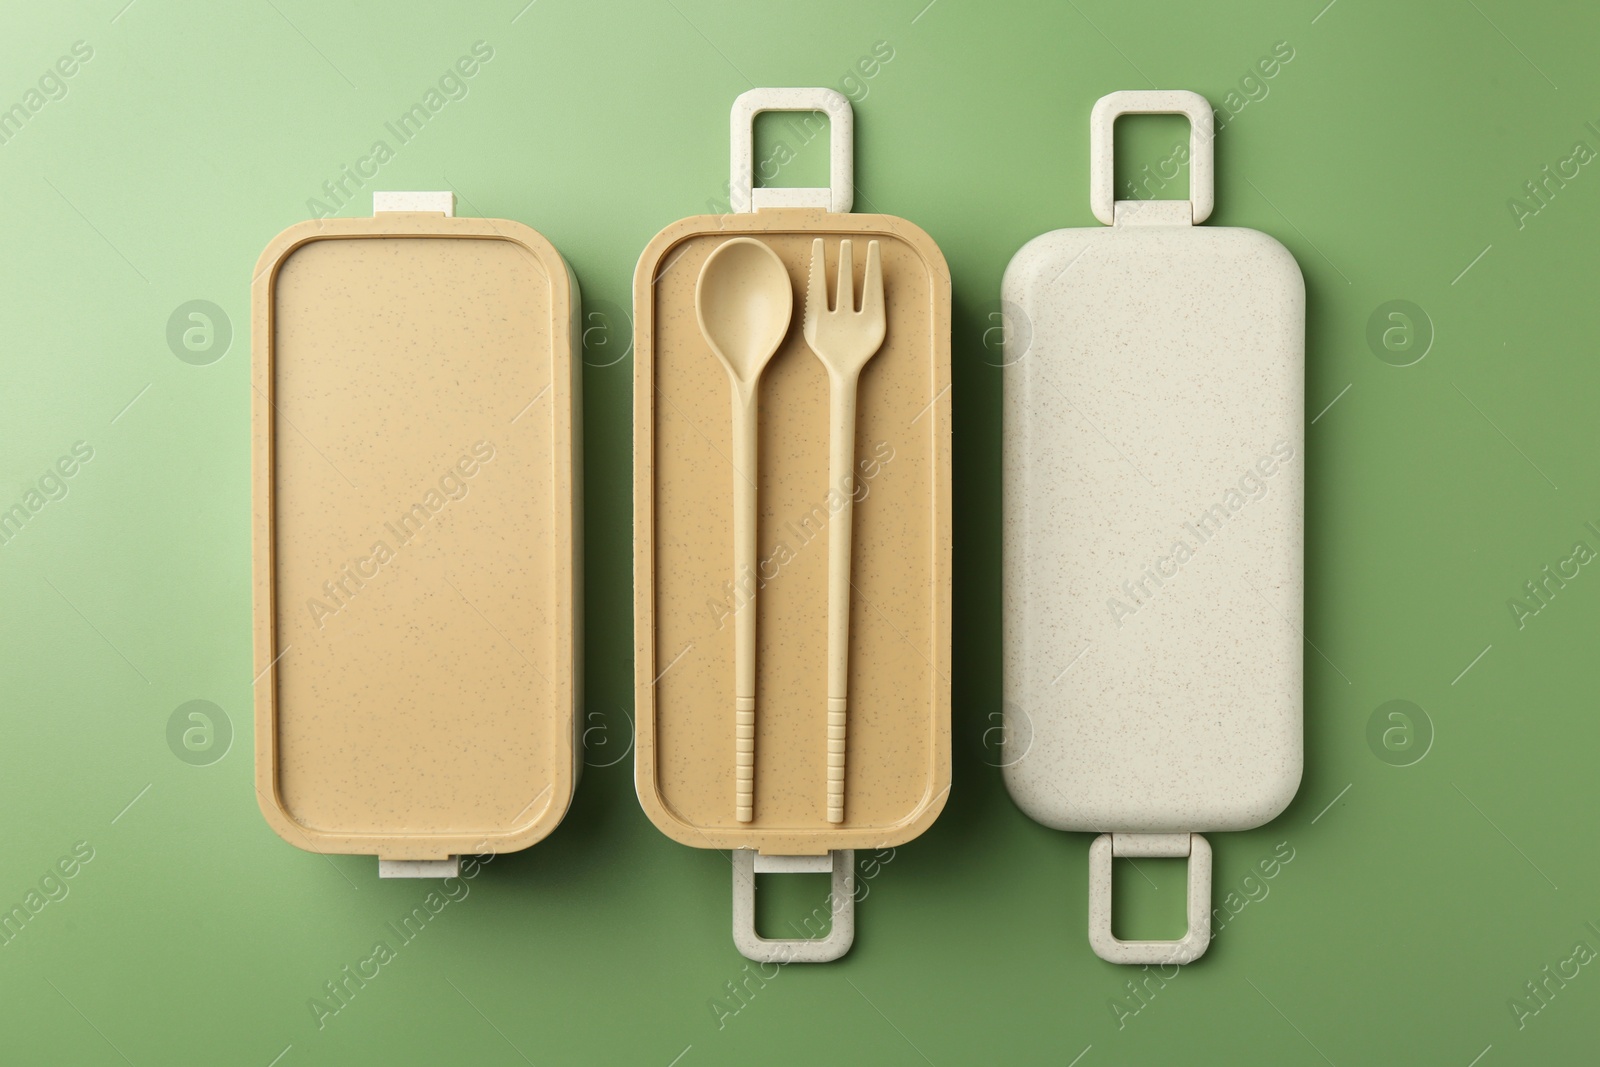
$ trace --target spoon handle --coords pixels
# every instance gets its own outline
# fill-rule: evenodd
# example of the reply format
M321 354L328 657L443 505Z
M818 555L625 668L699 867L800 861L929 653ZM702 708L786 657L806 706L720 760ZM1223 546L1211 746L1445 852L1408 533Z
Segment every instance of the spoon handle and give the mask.
M748 588L748 595L735 613L735 729L736 817L739 822L753 821L755 756L756 630L759 576L757 572L758 483L759 475L757 444L757 396L754 389L734 391L733 413L734 588Z
M833 824L844 821L844 804L853 520L855 431L857 399L857 377L831 376L830 486L845 498L842 507L829 524L827 779L827 820Z

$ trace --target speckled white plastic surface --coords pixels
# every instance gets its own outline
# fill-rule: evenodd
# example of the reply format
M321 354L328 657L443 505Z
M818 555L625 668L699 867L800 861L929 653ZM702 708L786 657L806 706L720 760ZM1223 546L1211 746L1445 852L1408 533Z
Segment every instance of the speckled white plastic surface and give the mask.
M742 213L776 207L819 207L834 213L848 213L853 207L853 110L848 98L837 90L813 87L756 87L738 96L732 108L730 129L732 165L729 194L731 212ZM828 189L796 188L755 188L754 120L762 111L820 111L828 115L830 131L830 181Z
M754 849L740 848L730 851L733 875L733 935L736 947L745 958L758 962L787 963L812 963L831 962L846 954L853 943L855 928L854 849L833 850L823 857L762 857ZM755 875L762 873L819 873L823 871L832 873L828 901L830 920L829 932L825 936L778 939L763 938L755 929Z
M1115 226L1056 230L1030 242L1013 258L1002 284L1008 319L1003 415L1005 779L1013 799L1033 819L1062 830L1147 833L1240 830L1268 822L1293 799L1302 771L1303 434L1304 284L1294 258L1276 240L1254 230L1193 226L1187 202L1115 203ZM1116 93L1119 112L1193 109L1142 107ZM1209 108L1205 108L1204 148L1210 150Z
M1208 842L1200 834L1101 834L1090 846L1089 940L1097 956L1110 962L1125 964L1182 964L1192 962L1205 952L1211 936L1210 900L1212 877L1212 853ZM1186 898L1187 929L1184 938L1172 941L1126 940L1117 938L1112 931L1112 858L1125 856L1132 858L1152 857L1188 859Z

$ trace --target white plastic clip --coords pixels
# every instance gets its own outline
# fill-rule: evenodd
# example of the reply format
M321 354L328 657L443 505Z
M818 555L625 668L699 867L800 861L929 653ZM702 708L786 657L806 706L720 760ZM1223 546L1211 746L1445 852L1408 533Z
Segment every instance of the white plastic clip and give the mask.
M844 955L852 945L854 933L854 854L852 849L834 850L825 856L807 857L763 856L750 849L735 849L732 853L733 881L733 934L735 945L743 956L756 962L789 963L816 963L833 961ZM831 926L828 935L822 938L770 939L761 937L755 930L755 877L757 873L828 873L832 874L830 893Z
M435 192L391 191L378 191L373 194L373 215L385 212L414 212L441 213L447 217L454 217L454 193L450 191Z
M451 878L460 876L460 856L451 856L444 860L393 860L379 859L379 879L404 878Z
M1192 962L1205 952L1210 940L1210 906L1212 875L1212 853L1208 842L1198 833L1131 834L1102 834L1091 844L1089 878L1089 939L1094 952L1105 961L1121 964L1182 964ZM1188 858L1187 932L1181 940L1122 941L1112 934L1112 857Z
M831 212L850 212L853 202L853 111L847 98L836 90L824 88L757 88L746 91L735 100L731 115L731 170L729 200L733 213L746 213L772 207L820 207ZM757 114L767 111L819 111L827 114L830 125L830 188L754 188L754 121Z
M1140 214L1153 202L1117 202L1114 189L1114 124L1117 117L1126 114L1183 114L1190 120L1189 166L1191 210L1177 223L1201 224L1211 213L1214 206L1214 116L1208 101L1196 92L1179 90L1116 91L1099 99L1093 108L1090 119L1090 207L1098 220L1107 225L1118 224L1118 207L1123 203L1140 203ZM1154 216L1168 222L1167 212L1157 208Z

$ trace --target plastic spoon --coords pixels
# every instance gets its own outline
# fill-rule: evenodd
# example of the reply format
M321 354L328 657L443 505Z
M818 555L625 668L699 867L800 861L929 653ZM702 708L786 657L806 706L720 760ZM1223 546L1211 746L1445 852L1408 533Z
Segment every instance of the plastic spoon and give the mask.
M718 246L705 261L696 284L696 316L704 338L729 375L732 386L733 494L734 516L734 583L749 580L750 597L735 612L736 816L741 823L753 820L755 741L757 535L759 470L757 456L759 377L787 335L795 300L788 272L774 250L753 238L733 238Z

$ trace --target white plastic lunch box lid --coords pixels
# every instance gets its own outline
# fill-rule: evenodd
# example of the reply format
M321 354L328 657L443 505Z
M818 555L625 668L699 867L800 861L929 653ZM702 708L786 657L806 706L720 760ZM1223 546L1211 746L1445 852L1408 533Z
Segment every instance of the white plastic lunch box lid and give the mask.
M1037 821L1065 830L1163 832L1245 829L1269 821L1295 796L1302 770L1302 705L1304 284L1294 257L1273 238L1250 229L1194 226L1211 211L1210 110L1196 94L1149 94L1201 100L1205 119L1192 124L1192 201L1112 201L1109 132L1115 115L1135 107L1097 107L1094 205L1112 226L1056 230L1030 242L1013 258L1002 283L1012 327L1007 337L1003 416L1006 783L1017 803Z

